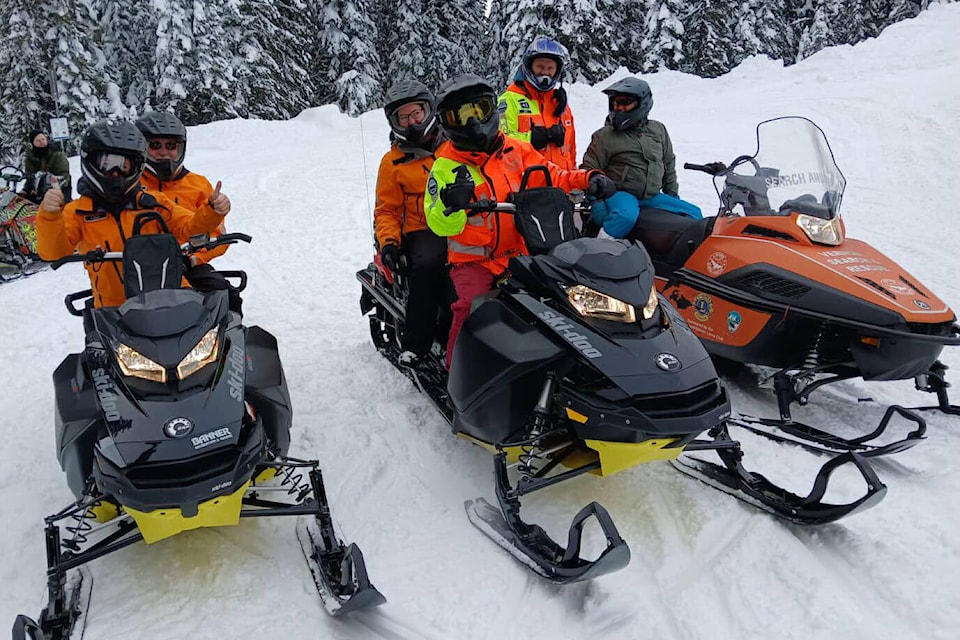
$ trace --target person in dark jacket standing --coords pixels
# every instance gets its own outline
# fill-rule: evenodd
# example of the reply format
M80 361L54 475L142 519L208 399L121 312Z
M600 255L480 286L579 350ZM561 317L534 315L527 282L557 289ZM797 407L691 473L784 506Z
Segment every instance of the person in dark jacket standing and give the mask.
M28 176L41 172L46 172L57 176L60 188L67 203L71 198L71 179L68 160L66 155L55 146L43 132L35 128L28 133L24 162L24 169ZM36 201L40 199L36 193L36 187L32 178L28 178L25 196Z

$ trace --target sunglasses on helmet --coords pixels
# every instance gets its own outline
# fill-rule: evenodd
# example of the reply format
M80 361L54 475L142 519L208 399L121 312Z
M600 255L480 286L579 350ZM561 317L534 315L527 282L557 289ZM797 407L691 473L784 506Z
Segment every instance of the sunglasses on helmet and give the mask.
M158 140L150 140L148 143L149 148L154 151L159 150L164 148L169 151L173 151L179 149L182 143L178 141L170 141L162 142Z
M136 172L138 163L133 159L126 155L107 152L102 152L95 157L93 163L101 173L106 174L116 171L123 175L128 177L132 175Z
M637 103L637 98L632 96L622 95L616 96L611 96L610 101L611 106L622 107L629 107Z
M455 107L445 109L441 115L445 123L449 126L464 126L468 123L469 119L474 118L483 123L487 122L496 109L496 102L494 98L489 96L481 96L472 100L463 103Z

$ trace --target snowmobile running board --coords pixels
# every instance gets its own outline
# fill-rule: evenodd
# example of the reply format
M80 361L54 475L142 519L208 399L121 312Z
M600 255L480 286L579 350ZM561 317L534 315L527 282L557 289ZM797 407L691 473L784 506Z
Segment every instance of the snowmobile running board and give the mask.
M606 509L596 502L591 502L575 516L569 528L567 548L563 548L550 538L540 526L527 524L520 517L519 491L511 491L507 473L506 454L500 451L495 458L495 471L496 489L500 510L482 498L466 501L465 508L469 519L477 528L533 571L555 584L567 584L591 579L623 569L630 562L630 551ZM606 539L606 548L596 560L590 561L579 557L584 524L590 516L595 518Z
M734 497L792 523L804 525L821 525L868 509L881 502L887 490L865 457L854 452L846 452L827 461L818 472L812 489L806 497L796 495L774 484L760 474L746 470L741 463L743 454L738 442L730 440L725 425L713 431L714 441L693 441L684 451L715 450L723 462L724 467L695 457L683 455L671 462L678 470ZM831 504L822 501L827 489L830 477L835 470L846 464L854 464L866 484L866 492L862 497L847 504Z
M731 418L728 423L756 434L780 442L793 444L818 453L839 454L854 452L863 457L876 457L900 452L912 448L925 439L926 421L914 412L900 406L895 405L888 407L878 426L873 432L857 438L846 439L802 423L741 415ZM891 419L896 414L916 424L917 428L906 435L903 439L885 444L875 444L871 442L885 432Z
M386 600L369 581L362 553L356 544L345 545L336 536L318 462L285 458L261 464L280 469L278 476L285 478L278 487L252 485L243 497L240 517L298 516L298 538L325 610L332 616L339 616L363 607L380 605ZM93 577L83 565L143 540L132 517L125 513L104 524L96 526L96 531L112 526L116 530L93 542L89 540L95 533L94 526L87 522L91 506L106 498L102 495L86 493L81 498L58 513L45 518L47 569L47 603L40 614L39 623L24 615L18 616L13 627L13 640L62 640L82 638ZM264 499L261 495L272 490L292 496L298 501L293 503ZM61 540L60 521L73 521L64 528L73 535L73 539ZM308 469L309 485L303 483L297 469Z

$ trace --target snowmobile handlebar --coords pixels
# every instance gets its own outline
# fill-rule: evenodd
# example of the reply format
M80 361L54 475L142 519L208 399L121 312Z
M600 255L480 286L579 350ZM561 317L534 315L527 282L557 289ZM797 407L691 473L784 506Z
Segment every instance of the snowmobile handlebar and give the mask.
M468 216L486 212L491 212L495 211L512 213L516 212L516 205L510 203L500 202L482 197L479 201L469 203L461 209L466 211ZM446 217L458 210L461 210L451 207L446 207L443 212Z
M205 235L191 237L189 241L179 246L185 256L190 255L202 250L208 250L219 246L244 242L249 243L253 240L250 235L239 233L231 233L211 238ZM83 253L78 253L55 260L51 264L51 269L56 270L68 263L81 262L92 264L115 261L122 261L124 253L115 251L107 252L99 248Z

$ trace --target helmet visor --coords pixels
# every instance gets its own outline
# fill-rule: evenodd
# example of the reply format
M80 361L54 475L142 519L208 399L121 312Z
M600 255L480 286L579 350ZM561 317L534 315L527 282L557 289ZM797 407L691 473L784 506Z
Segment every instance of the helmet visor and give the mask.
M481 96L445 110L441 113L441 117L447 126L465 126L471 118L475 118L481 123L487 122L496 110L496 102L494 97L490 96Z
M403 129L410 126L414 126L422 123L429 119L431 110L429 104L425 102L414 102L402 105L392 112L389 117L390 124L397 129Z
M106 175L114 171L118 172L122 175L128 177L132 176L138 169L138 163L132 158L126 155L108 152L99 152L93 159L93 163L102 174Z

